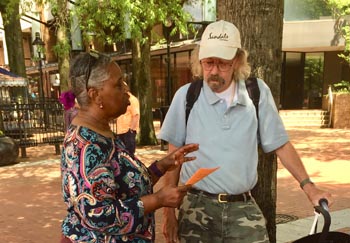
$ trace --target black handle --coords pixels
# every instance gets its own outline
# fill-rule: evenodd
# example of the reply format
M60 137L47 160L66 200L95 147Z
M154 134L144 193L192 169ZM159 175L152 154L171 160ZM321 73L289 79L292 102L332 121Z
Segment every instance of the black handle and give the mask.
M328 204L328 200L324 198L323 198L319 200L319 205L326 210L329 211Z
M331 219L328 206L328 202L327 199L323 198L319 200L319 206L315 206L314 209L315 207L316 212L321 213L324 218L324 224L321 235L319 239L319 243L321 243L326 242L327 234L328 234L331 222Z

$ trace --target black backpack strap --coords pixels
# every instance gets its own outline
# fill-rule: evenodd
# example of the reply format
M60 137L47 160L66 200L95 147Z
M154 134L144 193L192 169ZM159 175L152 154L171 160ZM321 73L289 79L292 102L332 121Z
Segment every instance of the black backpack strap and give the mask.
M203 80L199 79L199 80L192 81L187 91L186 98L186 125L191 110L194 104L198 98L201 91L201 89L203 85Z
M203 85L203 80L196 80L192 82L191 82L186 95L186 125L191 110L194 104L198 98L202 87ZM257 119L259 119L259 110L260 90L257 82L257 78L253 77L249 77L245 82L246 88L251 99L252 100L255 107Z
M253 103L255 107L256 115L258 122L257 134L259 142L260 145L260 141L259 122L259 106L260 94L260 90L257 82L257 78L253 77L249 77L245 82L247 91L249 96Z
M249 77L245 82L246 88L250 98L252 100L255 107L257 119L259 119L259 106L260 94L260 90L257 82L257 78L253 77Z

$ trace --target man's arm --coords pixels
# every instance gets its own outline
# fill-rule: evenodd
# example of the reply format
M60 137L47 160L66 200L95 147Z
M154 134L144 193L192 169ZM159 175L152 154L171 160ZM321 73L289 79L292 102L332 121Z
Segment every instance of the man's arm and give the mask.
M164 207L163 212L163 233L165 237L167 243L170 243L177 242L178 238L178 224L176 215L175 210L174 208ZM181 166L179 166L173 170L167 172L164 177L164 182L165 186L176 186L178 185L180 170L181 170ZM168 148L168 153L170 153L177 149L174 145L169 143Z
M299 183L310 177L309 176L298 154L293 145L289 142L286 143L276 150L276 153L283 165L292 175ZM316 206L321 198L326 198L330 206L333 202L331 194L318 188L315 184L311 183L306 183L302 188L308 197L311 202Z
M130 125L130 129L136 131L138 131L139 119L140 115L138 114L134 114L131 119Z
M131 111L131 116L130 129L136 131L138 131L139 127L140 111L139 102L138 100L134 95L131 100L130 98L131 105L130 103Z

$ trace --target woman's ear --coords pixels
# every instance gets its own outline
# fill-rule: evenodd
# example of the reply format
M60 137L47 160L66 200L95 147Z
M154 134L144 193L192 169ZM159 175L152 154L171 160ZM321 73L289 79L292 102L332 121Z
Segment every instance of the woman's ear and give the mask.
M91 102L96 104L99 105L102 103L102 98L98 91L99 90L97 90L93 88L89 88L88 93L89 99L90 97Z

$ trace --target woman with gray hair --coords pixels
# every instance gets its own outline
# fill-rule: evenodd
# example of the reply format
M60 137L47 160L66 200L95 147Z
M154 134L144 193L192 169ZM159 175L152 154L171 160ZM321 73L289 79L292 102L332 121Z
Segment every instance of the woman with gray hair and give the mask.
M123 74L119 66L108 58L94 53L82 53L75 58L71 64L70 77L72 84L72 90L77 99L80 109L68 129L63 145L61 161L62 186L63 198L67 208L67 214L62 224L62 237L61 242L138 242L154 242L155 237L154 226L154 211L161 207L178 207L189 187L184 186L180 187L172 186L163 188L153 194L153 186L166 171L171 170L185 162L192 161L196 157L184 157L189 153L198 149L198 144L189 144L182 147L160 160L153 163L147 168L144 164L126 150L123 144L110 129L109 122L125 112L129 103L129 99L123 79Z

